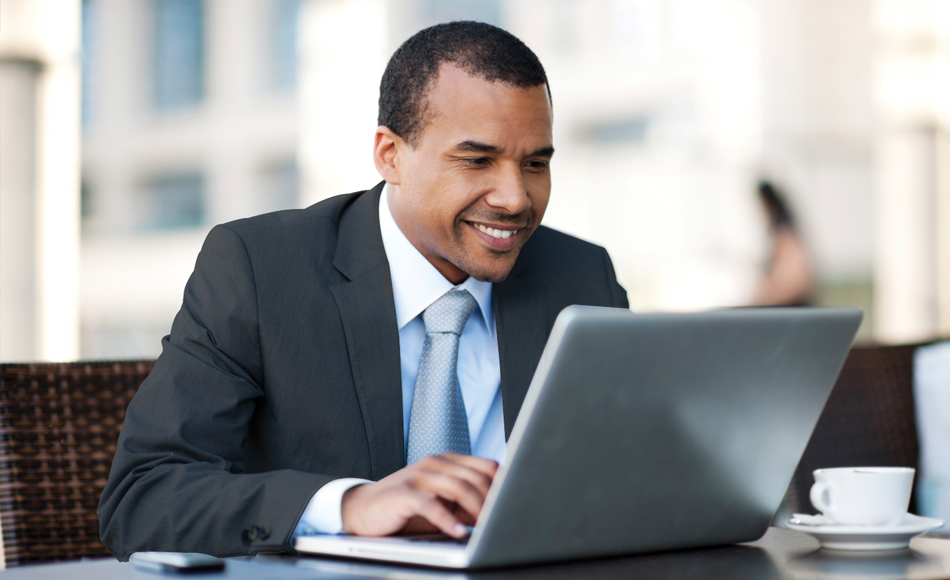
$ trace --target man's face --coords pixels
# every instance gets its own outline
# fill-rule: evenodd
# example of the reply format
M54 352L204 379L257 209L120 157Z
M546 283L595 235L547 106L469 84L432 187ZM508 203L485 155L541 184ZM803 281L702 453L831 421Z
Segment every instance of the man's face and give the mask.
M413 147L383 127L377 133L377 166L390 184L389 205L396 222L413 245L449 280L457 285L469 275L484 281L499 282L507 277L524 243L539 225L549 200L551 181L549 164L552 154L552 112L545 87L517 88L471 76L460 68L443 64L437 81L428 96L427 123ZM392 143L385 169L381 164L381 133L384 147L387 134Z

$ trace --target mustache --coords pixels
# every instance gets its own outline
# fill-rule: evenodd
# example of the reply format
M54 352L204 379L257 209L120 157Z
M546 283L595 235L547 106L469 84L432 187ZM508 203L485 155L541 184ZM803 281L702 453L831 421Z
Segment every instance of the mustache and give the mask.
M526 210L520 214L514 215L499 213L483 213L460 216L462 221L476 222L503 225L514 226L520 229L531 229L535 224L535 217L534 212L530 210Z

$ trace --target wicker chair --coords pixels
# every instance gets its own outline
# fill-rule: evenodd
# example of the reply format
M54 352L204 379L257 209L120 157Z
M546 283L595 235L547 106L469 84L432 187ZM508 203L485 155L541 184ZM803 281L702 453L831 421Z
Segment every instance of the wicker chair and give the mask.
M99 539L99 524L96 512L99 499L108 478L126 407L141 383L151 370L153 361L129 361L56 364L0 364L0 522L6 566L12 566L110 555Z
M913 393L913 358L917 345L855 348L851 351L817 425L786 494L785 503L790 512L815 513L809 499L809 490L814 481L812 471L819 468L843 466L901 466L918 467L918 441ZM910 511L916 512L916 500L912 498Z

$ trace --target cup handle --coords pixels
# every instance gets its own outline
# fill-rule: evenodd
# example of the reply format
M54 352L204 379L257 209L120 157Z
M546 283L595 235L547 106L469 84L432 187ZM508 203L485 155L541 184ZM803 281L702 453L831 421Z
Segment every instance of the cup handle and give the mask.
M833 520L837 520L837 506L833 498L833 486L826 482L817 482L811 487L810 494L810 499L814 507Z

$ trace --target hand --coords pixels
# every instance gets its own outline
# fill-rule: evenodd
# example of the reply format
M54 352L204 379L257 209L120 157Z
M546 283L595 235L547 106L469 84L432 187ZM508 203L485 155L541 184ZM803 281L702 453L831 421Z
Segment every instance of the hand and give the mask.
M423 532L441 531L452 537L461 538L467 534L466 525L473 525L479 514L498 466L496 461L448 452L437 456L428 456L374 483L357 486L347 491L343 498L342 507L343 528L348 533L367 536L382 536L402 531Z

